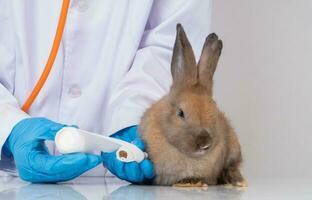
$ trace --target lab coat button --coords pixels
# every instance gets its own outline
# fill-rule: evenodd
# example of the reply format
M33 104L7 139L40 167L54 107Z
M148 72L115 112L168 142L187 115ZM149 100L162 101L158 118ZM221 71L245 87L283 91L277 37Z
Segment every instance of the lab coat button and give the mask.
M69 89L68 94L71 96L69 97L76 98L77 98L81 96L82 92L81 93L81 89L78 85L74 85Z
M77 3L77 7L80 12L84 12L88 10L89 7L87 2L84 0L79 0Z

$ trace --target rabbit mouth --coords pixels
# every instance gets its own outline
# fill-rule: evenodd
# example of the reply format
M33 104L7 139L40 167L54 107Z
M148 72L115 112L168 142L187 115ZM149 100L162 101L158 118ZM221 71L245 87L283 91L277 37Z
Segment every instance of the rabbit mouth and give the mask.
M196 157L200 157L208 153L211 148L212 144L210 143L199 147L193 152L193 156Z
M208 152L209 148L204 148L206 149L198 149L197 151L193 152L194 157L200 157L204 155Z

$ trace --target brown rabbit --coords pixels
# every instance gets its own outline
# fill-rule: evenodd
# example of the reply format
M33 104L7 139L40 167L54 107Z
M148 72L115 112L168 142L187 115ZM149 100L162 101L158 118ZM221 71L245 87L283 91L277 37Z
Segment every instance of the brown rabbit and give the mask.
M153 105L145 112L140 125L140 132L146 144L149 157L155 164L156 177L152 183L159 185L172 185L176 184L193 185L199 183L211 185L218 184L231 184L235 186L246 186L246 183L240 172L239 168L242 161L240 146L237 136L230 124L222 112L218 109L217 105L212 96L213 77L222 48L222 42L216 34L212 33L206 39L199 62L200 63L196 64L195 57L191 46L187 38L182 26L178 23L176 38L171 65L171 70L173 81L170 92Z

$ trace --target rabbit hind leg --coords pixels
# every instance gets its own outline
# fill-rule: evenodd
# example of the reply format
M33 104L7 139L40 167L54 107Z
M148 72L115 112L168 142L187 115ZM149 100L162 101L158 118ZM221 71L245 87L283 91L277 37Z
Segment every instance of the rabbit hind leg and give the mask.
M247 181L245 180L241 174L241 173L238 167L229 167L231 168L224 169L221 174L219 178L218 179L218 183L221 184L229 184L238 187L247 187L248 185Z

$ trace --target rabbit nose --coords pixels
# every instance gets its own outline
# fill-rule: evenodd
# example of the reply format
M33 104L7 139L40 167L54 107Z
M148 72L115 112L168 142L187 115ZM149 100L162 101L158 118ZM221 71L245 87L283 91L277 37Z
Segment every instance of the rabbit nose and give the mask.
M208 150L210 148L212 141L212 139L210 135L207 131L202 132L197 138L197 142L196 140L197 146L200 150Z

